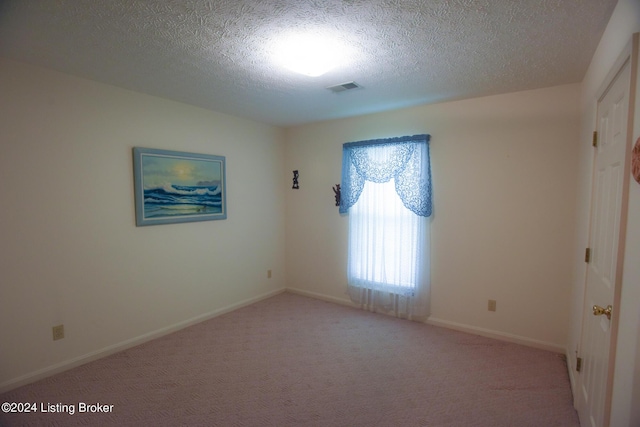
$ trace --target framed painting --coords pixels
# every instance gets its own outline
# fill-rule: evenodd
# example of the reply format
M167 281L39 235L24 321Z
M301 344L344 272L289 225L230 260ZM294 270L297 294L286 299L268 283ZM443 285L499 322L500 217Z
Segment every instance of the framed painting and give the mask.
M227 215L225 174L226 170L225 157L220 156L133 147L136 226L226 219Z

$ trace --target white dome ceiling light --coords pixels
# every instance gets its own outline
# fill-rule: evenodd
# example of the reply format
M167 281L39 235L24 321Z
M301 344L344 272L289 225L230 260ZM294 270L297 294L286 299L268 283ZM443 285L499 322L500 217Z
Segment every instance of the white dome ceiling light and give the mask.
M285 36L278 42L274 46L273 53L276 60L280 65L292 71L305 75L313 77L320 76L337 67L344 64L348 57L348 53L349 49L334 39L320 34L290 34Z

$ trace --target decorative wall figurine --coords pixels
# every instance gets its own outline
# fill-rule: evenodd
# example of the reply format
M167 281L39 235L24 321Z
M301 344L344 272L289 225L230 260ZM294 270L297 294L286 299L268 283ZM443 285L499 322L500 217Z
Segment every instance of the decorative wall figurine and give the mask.
M636 182L640 183L640 138L638 138L634 147L632 151L632 174Z
M298 170L294 170L293 173L293 184L292 189L299 189L299 185L298 180L299 175Z
M337 185L333 187L333 189L335 196L335 206L340 206L341 192L340 188L340 184L337 184Z

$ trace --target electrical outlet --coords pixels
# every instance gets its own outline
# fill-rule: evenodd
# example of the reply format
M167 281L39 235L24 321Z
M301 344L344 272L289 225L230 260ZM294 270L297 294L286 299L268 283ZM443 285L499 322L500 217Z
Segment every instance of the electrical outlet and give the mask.
M52 328L53 336L53 340L59 340L64 338L64 325L60 324L62 325L55 326Z
M496 300L488 300L488 310L494 312L496 311Z
M270 269L268 270L267 271L267 278L271 278L272 276L272 270Z

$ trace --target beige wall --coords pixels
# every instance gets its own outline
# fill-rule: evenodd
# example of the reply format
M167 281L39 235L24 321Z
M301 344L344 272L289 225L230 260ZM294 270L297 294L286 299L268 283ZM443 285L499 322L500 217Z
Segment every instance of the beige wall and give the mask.
M566 347L569 318L572 249L577 165L576 157L579 127L579 84L551 88L412 108L392 112L302 126L287 130L286 170L300 170L300 190L287 190L286 262L288 287L336 301L346 301L346 268L347 218L339 215L334 204L332 186L340 181L342 142L424 133L431 133L431 146L435 211L431 226L432 266L431 323L470 330L561 351ZM487 299L497 299L497 312L487 312Z
M284 288L284 233L282 173L284 153L283 131L278 128L116 88L1 59L0 63L0 234L0 390L158 334L197 319ZM131 148L137 146L223 155L227 160L228 220L144 227L135 227ZM51 327L63 323L67 338L53 343ZM273 269L273 278L267 279L267 269Z
M580 339L583 311L583 300L586 266L584 262L584 250L588 245L588 228L591 188L591 175L593 160L593 151L591 147L591 136L596 127L595 119L598 92L610 70L635 32L640 32L640 2L636 0L620 0L604 33L581 87L581 120L579 152L579 173L577 197L576 238L573 254L574 276L573 282L569 340L567 352L573 386L581 379L575 369L575 357L580 348ZM640 330L640 276L640 226L636 219L640 210L640 186L632 181L630 189L627 237L623 279L621 304L618 308L621 318L619 333L612 411L611 426L640 426L640 343L638 337ZM640 109L637 105L633 141L640 137L640 120L638 113Z

